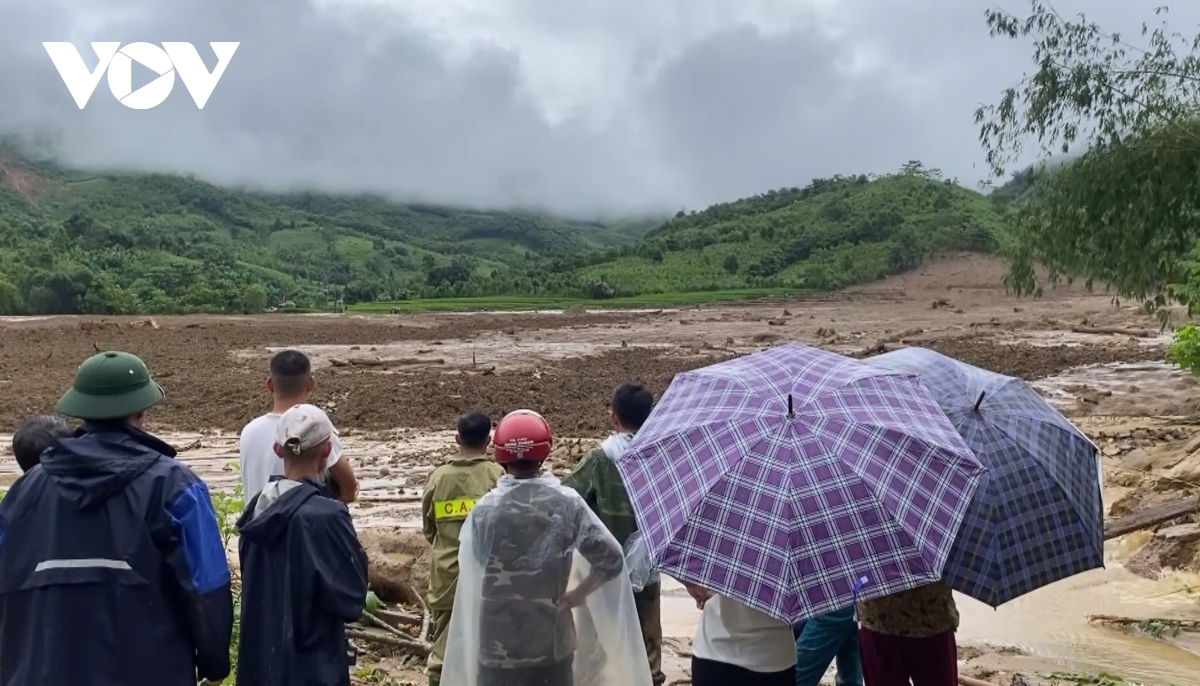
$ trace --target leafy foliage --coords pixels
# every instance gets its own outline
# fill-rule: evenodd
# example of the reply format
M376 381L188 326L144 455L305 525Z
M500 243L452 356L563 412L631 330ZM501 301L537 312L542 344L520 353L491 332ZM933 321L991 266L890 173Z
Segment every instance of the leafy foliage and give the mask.
M1200 291L1188 285L1193 270L1186 262L1197 245L1200 208L1200 125L1196 103L1200 88L1200 39L1170 32L1165 22L1154 28L1144 24L1139 47L1083 18L1066 19L1042 0L1031 0L1031 14L1021 19L998 9L987 12L987 21L993 36L1034 39L1033 61L1038 69L1018 86L1005 91L996 105L983 107L976 113L987 158L997 176L1023 155L1026 140L1035 139L1043 162L1056 154L1079 155L1075 160L1051 172L1043 166L1033 171L1044 177L1024 194L1013 222L1012 267L1005 283L1019 294L1041 294L1042 286L1033 267L1039 263L1048 269L1050 281L1078 278L1107 283L1121 296L1140 300L1164 313L1172 300L1194 305ZM1166 15L1167 8L1159 7L1155 15Z
M1168 347L1167 356L1168 361L1190 371L1194 374L1200 374L1200 328L1195 325L1185 325L1177 330L1172 344Z

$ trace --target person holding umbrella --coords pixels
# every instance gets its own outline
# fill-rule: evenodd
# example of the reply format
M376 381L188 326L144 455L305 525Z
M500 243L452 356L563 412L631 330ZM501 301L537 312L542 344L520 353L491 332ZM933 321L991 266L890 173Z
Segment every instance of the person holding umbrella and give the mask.
M863 672L858 638L859 628L855 608L853 605L808 619L795 628L797 663L796 686L818 686L829 666L836 660L836 686L863 686Z
M957 650L955 635L959 622L959 616L951 590L939 581L892 595L858 603L858 614L860 623L859 638L863 672L868 686L958 686Z
M1103 514L1099 464L1095 445L1024 381L975 367L928 349L911 347L869 358L866 362L880 369L918 376L949 421L987 470L972 498L945 565L943 581L859 604L860 638L865 672L870 686L913 683L917 686L953 686L957 681L957 653L954 635L959 619L952 591L957 591L995 607L1048 584L1103 565Z
M779 641L796 657L791 628L800 621L940 580L955 537L983 474L982 466L916 376L882 369L813 347L792 343L676 375L648 420L616 463L632 501L652 569L762 613L783 624ZM712 613L729 625L724 603Z
M797 656L791 626L735 600L717 595L702 587L685 582L684 586L703 612L694 637L691 669L693 686L796 686L796 666Z

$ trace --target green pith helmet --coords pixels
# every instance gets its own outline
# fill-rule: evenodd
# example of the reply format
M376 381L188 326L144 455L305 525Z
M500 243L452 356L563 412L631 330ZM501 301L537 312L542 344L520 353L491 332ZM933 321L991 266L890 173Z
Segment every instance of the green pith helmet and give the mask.
M111 351L95 355L84 361L77 370L72 387L62 397L57 404L57 409L62 415L87 420L105 420L125 418L143 411L159 403L165 396L164 391L151 377L148 369L142 360L136 356L125 352Z

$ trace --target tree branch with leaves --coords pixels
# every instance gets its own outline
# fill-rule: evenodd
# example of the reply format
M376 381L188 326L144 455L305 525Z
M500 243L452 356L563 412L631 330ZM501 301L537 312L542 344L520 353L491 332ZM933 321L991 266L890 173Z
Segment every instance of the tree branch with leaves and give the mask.
M1121 297L1136 299L1159 312L1165 325L1168 306L1177 301L1190 306L1200 303L1200 282L1193 264L1200 228L1200 37L1171 32L1163 19L1156 28L1144 23L1137 45L1080 16L1068 19L1043 0L1030 1L1030 14L1021 18L998 8L985 13L992 37L1033 40L1034 72L1001 94L998 104L982 106L975 114L988 163L999 177L1008 166L1028 158L1027 144L1035 143L1039 180L1012 216L1011 265L1005 285L1020 295L1040 295L1044 286L1034 267L1045 266L1051 284L1067 278L1107 284ZM1056 155L1074 159L1055 168ZM1165 18L1169 10L1160 6L1154 15Z

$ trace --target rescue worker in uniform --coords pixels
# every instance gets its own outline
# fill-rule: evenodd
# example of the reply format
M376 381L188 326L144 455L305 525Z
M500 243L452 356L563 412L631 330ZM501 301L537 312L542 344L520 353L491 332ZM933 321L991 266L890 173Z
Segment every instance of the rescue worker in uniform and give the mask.
M426 601L430 612L433 646L427 661L427 674L430 686L439 686L445 657L447 637L458 579L459 538L462 527L476 501L494 488L504 471L500 465L488 457L487 450L491 435L491 419L483 413L471 411L458 419L456 439L460 452L431 473L425 488L422 505L424 534L432 546L431 555L430 586Z

